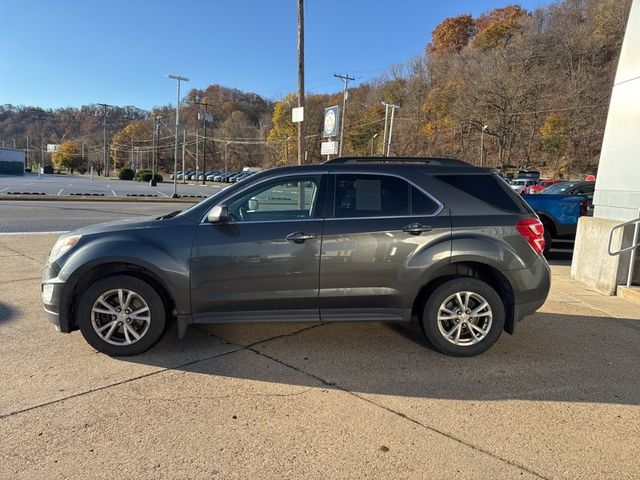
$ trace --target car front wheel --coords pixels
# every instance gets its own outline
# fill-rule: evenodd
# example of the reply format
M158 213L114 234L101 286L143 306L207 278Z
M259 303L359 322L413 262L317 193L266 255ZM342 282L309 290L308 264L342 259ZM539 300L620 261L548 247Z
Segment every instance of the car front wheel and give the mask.
M81 297L77 307L76 319L81 332L87 342L97 350L111 356L127 356L140 354L154 345L161 337L165 329L167 315L163 301L154 288L146 282L138 278L126 275L114 275L99 280L90 286Z
M505 321L505 308L500 297L494 289L485 282L471 278L457 278L446 282L439 286L429 297L424 307L421 324L424 333L435 349L444 354L455 356L473 356L485 352L496 342L503 330Z

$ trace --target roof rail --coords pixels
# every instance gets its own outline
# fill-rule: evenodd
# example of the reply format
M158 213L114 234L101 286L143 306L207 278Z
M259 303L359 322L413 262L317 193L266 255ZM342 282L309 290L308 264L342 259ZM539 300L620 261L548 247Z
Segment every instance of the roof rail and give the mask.
M363 163L418 163L437 166L471 166L470 164L461 160L450 158L439 158L417 157L340 157L328 160L322 163L327 164L340 164Z

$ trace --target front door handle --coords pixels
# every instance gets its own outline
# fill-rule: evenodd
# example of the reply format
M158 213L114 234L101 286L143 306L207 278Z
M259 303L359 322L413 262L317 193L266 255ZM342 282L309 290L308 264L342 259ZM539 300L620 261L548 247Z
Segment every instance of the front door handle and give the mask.
M315 239L317 235L311 234L307 234L303 232L293 232L286 236L286 240L296 243L302 243L307 240Z
M419 235L425 232L431 231L433 227L416 223L412 224L406 225L402 230L407 233L409 233L412 235Z

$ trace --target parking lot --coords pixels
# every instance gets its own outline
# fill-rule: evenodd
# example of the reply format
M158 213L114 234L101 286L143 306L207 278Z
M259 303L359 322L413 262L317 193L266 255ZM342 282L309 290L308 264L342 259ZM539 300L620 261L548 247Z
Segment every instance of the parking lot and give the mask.
M144 182L125 181L114 178L105 178L95 175L92 180L89 175L40 175L28 173L21 177L0 175L0 198L20 194L32 195L73 196L128 197L142 196L147 197L170 198L173 193L173 181L167 177L164 182L156 184L155 188ZM184 184L178 179L178 194L182 196L208 196L227 185L209 182L205 184L188 181Z
M554 260L552 293L542 310L519 325L515 336L503 335L492 351L475 358L449 358L432 351L415 325L375 323L229 325L190 329L186 338L179 341L173 328L156 348L136 358L111 358L94 352L77 332L67 335L57 333L42 314L39 286L42 264L57 235L1 235L0 250L3 266L0 282L0 369L4 394L0 398L0 478L239 478L616 478L640 478L640 388L639 375L640 311L621 299L600 297L569 280L567 260Z

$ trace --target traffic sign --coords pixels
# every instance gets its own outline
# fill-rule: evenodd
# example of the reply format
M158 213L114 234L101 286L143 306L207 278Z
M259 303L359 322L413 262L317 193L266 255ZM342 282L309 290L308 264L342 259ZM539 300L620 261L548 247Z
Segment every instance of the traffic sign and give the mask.
M323 137L332 137L337 135L337 131L339 122L339 106L333 106L325 109L323 132Z
M339 142L335 141L327 141L321 143L321 155L334 155L338 154L338 150Z
M292 122L295 123L303 122L304 118L304 107L296 107L292 109Z

